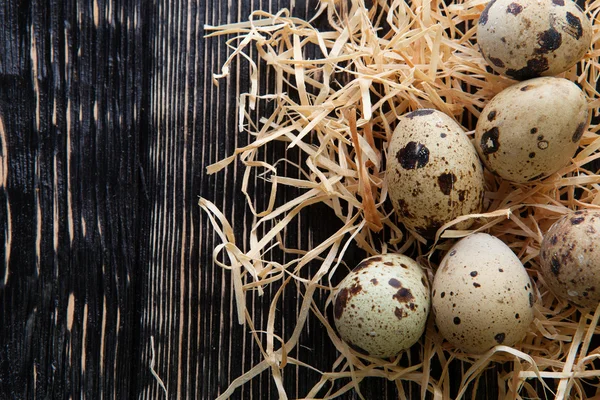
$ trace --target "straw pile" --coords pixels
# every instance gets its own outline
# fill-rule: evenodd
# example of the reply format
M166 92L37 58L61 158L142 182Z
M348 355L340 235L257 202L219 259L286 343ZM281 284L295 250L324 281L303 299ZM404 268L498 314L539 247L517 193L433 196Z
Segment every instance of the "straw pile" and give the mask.
M248 325L260 350L264 359L232 383L220 398L226 398L242 385L269 368L281 398L287 398L281 376L286 365L311 366L289 356L311 313L319 319L341 357L305 397L313 398L335 380L351 381L336 392L330 389L324 397L333 398L349 390L359 390L358 383L368 376L419 383L424 397L428 392L437 400L450 397L449 362L457 358L471 364L460 384L459 398L492 361L504 362L510 372L499 373L500 398L537 397L531 380L556 379L556 398L585 397L584 385L599 385L600 370L593 368L600 351L591 345L593 335L599 332L600 310L578 310L553 296L538 273L538 255L543 233L562 215L572 209L600 208L600 172L590 167L600 157L597 119L600 102L596 88L599 73L600 25L594 25L593 45L582 61L562 76L579 84L589 99L591 125L581 141L581 149L568 166L544 180L529 184L512 184L486 173L485 213L461 217L439 229L435 242L427 242L398 225L388 199L385 177L385 151L399 115L423 107L440 109L472 131L482 108L495 94L515 82L490 72L476 45L476 21L486 4L486 0L457 1L448 6L444 2L383 0L368 5L362 0L323 0L315 16L327 21L327 30L291 16L286 9L274 15L256 10L246 22L208 28L209 36L234 35L227 43L233 51L215 80L226 77L233 58L245 57L250 65L250 90L239 99L239 131L249 134L252 140L229 157L209 167L207 173L217 173L237 159L245 165L243 191L256 218L248 238L249 250L244 252L236 244L232 228L218 207L203 198L199 201L223 243L214 249L215 263L231 271L239 323ZM525 340L514 347L498 346L483 356L465 355L442 340L430 321L425 335L417 345L422 356L408 368L399 366L398 360L383 360L361 355L342 342L327 317L326 309L331 307L333 287L331 278L338 268L354 268L343 263L344 253L354 243L370 255L386 252L408 253L417 257L432 278L438 260L455 240L476 231L485 231L500 238L514 250L528 270L536 293L535 320ZM272 247L283 247L285 227L305 209L322 202L342 221L343 228L311 250L283 248L292 260L284 263L266 257ZM304 286L302 305L292 335L284 338L275 329L276 304L287 287ZM256 290L261 294L266 286L278 285L265 326L255 326L245 303L245 291ZM260 150L280 140L290 149L299 147L301 178L281 176L281 164L292 161L270 159ZM260 174L270 182L269 205L265 210L254 210L255 198L247 191L250 177ZM251 46L276 76L276 90L272 93L259 93L258 63L245 53ZM302 189L301 195L283 205L275 207L277 196L286 185ZM256 123L249 116L260 101L271 101L274 111ZM452 227L465 217L475 221L471 231L457 231ZM588 2L586 12L594 22L600 9L600 1ZM329 295L325 310L316 305L313 299L318 292ZM430 376L430 367L433 359L442 366L442 375ZM319 270L309 276L305 267L317 259ZM320 55L308 60L307 50ZM257 234L267 225L266 235Z

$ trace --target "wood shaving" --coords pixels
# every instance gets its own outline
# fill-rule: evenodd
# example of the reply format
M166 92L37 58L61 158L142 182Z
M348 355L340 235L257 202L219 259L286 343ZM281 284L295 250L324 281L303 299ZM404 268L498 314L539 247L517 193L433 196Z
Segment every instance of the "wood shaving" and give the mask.
M462 216L441 227L432 246L416 234L406 231L397 221L387 199L385 176L385 152L399 115L420 108L437 108L472 130L482 108L496 94L514 82L510 79L490 73L476 46L476 23L487 2L483 0L458 1L448 6L444 2L381 0L367 7L362 0L323 0L312 21L297 19L286 9L274 14L256 10L246 22L206 28L210 36L230 35L227 45L233 50L214 82L229 75L231 62L240 55L250 63L250 90L239 98L239 130L250 135L251 143L206 170L216 174L238 159L244 166L242 191L255 218L250 234L248 250L242 251L224 214L205 198L199 201L222 243L213 250L215 264L231 271L239 324L248 324L263 360L231 383L218 399L230 397L236 389L270 368L280 398L287 399L282 377L284 367L292 365L315 370L312 366L291 357L310 313L318 319L340 355L330 371L318 371L321 378L305 397L335 398L353 389L360 397L359 383L368 376L394 380L402 395L402 381L415 382L435 399L450 398L449 363L457 359L469 363L458 389L459 397L477 392L479 378L493 361L509 367L497 374L501 398L536 396L532 379L549 389L543 379L556 379L557 398L586 397L584 383L598 385L600 373L592 363L600 357L600 348L591 348L591 338L600 332L598 310L577 310L552 295L540 274L537 259L543 234L563 213L580 208L600 208L600 170L590 170L589 163L600 158L599 125L595 124L600 105L596 83L599 77L600 25L594 23L593 44L581 63L561 75L579 84L588 98L591 123L572 162L548 178L529 184L511 184L486 172L485 213ZM327 296L326 308L331 307L334 287L330 281L352 243L371 255L383 252L415 253L431 278L436 268L433 255L447 250L455 239L483 230L505 241L526 265L536 292L535 319L525 340L513 347L497 346L482 356L461 353L438 335L430 318L425 335L417 345L423 357L402 368L397 359L383 360L358 354L340 339L314 296ZM306 209L318 203L326 204L343 224L340 229L313 249L292 249L285 246L285 227ZM284 338L275 328L276 304L287 288L303 285L303 298L292 335ZM276 287L265 326L256 327L245 302L247 290L262 291L269 285ZM258 63L245 54L251 46L276 77L275 93L259 93ZM255 195L248 190L250 176L261 176L272 184L268 197L268 209L255 210ZM278 141L301 151L302 163L267 158L270 153L259 151ZM303 194L285 204L276 207L278 195L287 185L302 189ZM259 102L271 102L274 112L254 122L250 115ZM286 264L265 257L275 245L289 256ZM301 171L299 179L280 175L284 164L294 165ZM600 1L587 2L586 14L595 20L600 10ZM452 229L465 218L475 220L472 229L465 231ZM432 358L441 364L441 373L434 376L430 371ZM329 29L317 29L313 22L317 18L328 20ZM305 267L316 260L319 270L308 275ZM334 393L331 383L338 380L343 383ZM378 232L387 232L384 240ZM266 234L258 236L264 226Z

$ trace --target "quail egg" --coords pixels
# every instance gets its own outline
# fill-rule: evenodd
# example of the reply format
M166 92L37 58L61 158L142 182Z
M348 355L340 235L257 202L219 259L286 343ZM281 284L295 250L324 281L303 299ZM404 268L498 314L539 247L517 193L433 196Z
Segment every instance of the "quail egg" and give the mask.
M481 53L492 68L497 72L518 80L523 80L535 77L556 75L569 69L585 55L592 41L592 26L590 20L573 0L491 0L481 15L477 27L477 40Z
M362 261L339 285L334 295L334 323L342 339L357 351L372 356L385 358L394 356L413 345L423 334L430 306L430 290L426 275L420 266L409 257L397 254L388 254L368 258Z
M401 117L391 139L387 154L387 179L389 195L400 221L408 228L417 232L427 238L431 238L442 225L462 215L480 212L483 204L484 184L483 169L475 149L461 126L444 113L433 109L419 109ZM467 229L470 225L470 220L457 224L457 229Z
M580 140L586 129L588 112L586 98L582 91L573 83L563 78L541 77L518 83L507 88L498 94L486 105L477 122L475 134L475 145L486 167L491 171L505 179L516 182L526 182L549 176L568 164L578 147Z
M518 258L507 245L497 238L484 233L477 233L464 238L454 245L443 259L435 275L432 287L432 306L436 324L444 338L466 353L481 354L496 345L513 345L524 337L533 318L533 298L531 282L525 269Z
M557 221L544 236L540 252L541 270L545 282L556 295L581 307L587 307L596 308L600 302L600 244L598 240L600 233L600 210L582 210L567 214Z

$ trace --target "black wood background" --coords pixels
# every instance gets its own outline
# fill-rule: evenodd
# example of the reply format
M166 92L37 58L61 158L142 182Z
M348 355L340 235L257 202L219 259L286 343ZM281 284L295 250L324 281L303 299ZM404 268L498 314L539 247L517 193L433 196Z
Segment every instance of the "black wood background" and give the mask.
M234 63L231 76L215 87L211 78L229 54L224 38L204 40L204 26L245 20L252 10L291 8L298 17L311 17L318 0L255 0L1 0L0 5L0 287L0 399L56 399L71 398L158 399L167 397L151 373L152 344L154 340L154 368L165 384L170 399L212 399L225 390L230 382L261 360L248 329L231 321L236 319L229 273L212 264L212 249L219 242L197 204L200 195L218 205L234 225L241 244L246 236L251 215L240 192L240 165L235 165L220 174L208 176L204 167L226 156L249 139L236 133L236 98L248 88L248 64ZM312 318L294 355L327 372L338 355L318 322ZM319 206L288 229L289 244L306 248L336 228L335 216ZM318 379L317 373L288 366L283 373L289 397L303 397ZM277 395L268 371L236 392L233 398L276 399ZM289 334L301 300L299 293L285 293L277 320L278 329ZM397 398L395 383L370 378L361 385L366 398ZM273 288L262 297L248 295L254 320L262 327ZM479 399L495 397L495 367L480 383ZM273 79L262 65L261 91L268 91ZM283 146L269 148L271 160L283 155ZM256 177L251 184L257 194L265 189ZM418 386L407 386L411 397L419 398ZM256 207L263 210L267 202L259 198ZM458 386L461 364L453 372Z

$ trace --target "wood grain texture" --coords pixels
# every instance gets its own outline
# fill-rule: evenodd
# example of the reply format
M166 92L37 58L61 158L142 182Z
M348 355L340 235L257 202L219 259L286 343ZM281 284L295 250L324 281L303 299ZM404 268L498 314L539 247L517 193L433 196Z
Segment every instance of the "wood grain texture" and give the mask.
M115 398L132 391L132 355L139 326L135 290L139 278L140 162L140 113L142 98L143 55L139 5L132 1L25 1L7 0L0 3L0 127L2 167L0 174L0 240L3 244L0 284L1 323L0 382L1 398Z
M235 147L248 143L248 137L237 132L237 98L249 87L247 62L234 62L231 76L215 85L212 78L230 53L223 38L204 39L204 26L245 20L252 10L291 8L297 17L311 17L318 0L227 0L5 0L0 3L0 238L2 245L0 276L0 399L110 398L115 399L212 399L225 390L229 383L260 361L260 354L247 326L237 325L230 274L212 263L212 249L219 242L197 203L200 195L214 202L232 222L241 249L245 249L252 217L241 193L241 167L237 164L218 174L207 176L204 167L232 153ZM288 227L285 245L309 249L339 226L327 208L317 206ZM318 321L311 316L293 356L327 372L338 356ZM287 291L279 305L275 330L289 336L299 310L303 287ZM320 377L313 371L289 366L282 372L290 398L303 397ZM277 398L268 370L236 392L234 398L249 399ZM370 378L360 385L366 398L397 398L395 383ZM248 294L247 300L258 328L265 325L269 300L277 288L271 286L263 296ZM266 150L268 158L300 160L298 154L275 144ZM494 368L479 385L481 399L495 395ZM262 63L259 77L261 93L273 90L273 77ZM267 183L253 175L250 185L255 194L267 191ZM149 369L153 361L157 375L164 381L167 396ZM412 398L419 398L418 386L405 386ZM269 110L263 103L252 115L257 118ZM278 202L294 197L299 193L290 188ZM358 259L363 255L356 249L349 249L348 256ZM268 200L260 197L254 207L264 209ZM461 367L459 363L451 376L460 380ZM293 167L285 167L285 175L299 175Z

